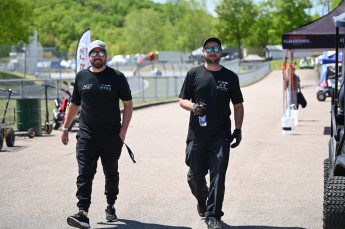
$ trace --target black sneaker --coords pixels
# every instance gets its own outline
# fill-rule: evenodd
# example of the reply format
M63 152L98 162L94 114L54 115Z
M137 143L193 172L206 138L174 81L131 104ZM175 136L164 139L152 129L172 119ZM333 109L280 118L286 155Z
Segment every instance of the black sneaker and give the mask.
M200 217L205 217L205 213L207 210L206 203L202 202L204 203L198 203L197 206L198 213Z
M214 217L210 217L206 219L206 224L208 225L208 229L221 229L222 227L220 221L221 220L219 220Z
M106 220L110 222L114 222L117 221L116 211L114 207L109 205L108 205L106 209L105 210L106 216Z
M85 214L83 211L79 211L77 214L68 217L67 220L68 225L72 226L73 227L82 228L80 229L90 228L89 219Z

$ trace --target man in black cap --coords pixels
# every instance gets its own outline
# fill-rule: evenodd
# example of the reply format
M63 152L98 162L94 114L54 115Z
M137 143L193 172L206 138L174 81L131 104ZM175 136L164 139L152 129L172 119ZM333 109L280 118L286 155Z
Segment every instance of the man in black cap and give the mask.
M101 158L105 180L105 193L107 201L107 206L105 210L107 221L116 221L117 218L114 205L119 191L119 183L118 162L131 118L133 108L131 92L126 78L123 73L107 66L106 67L107 52L105 43L99 40L95 40L88 45L88 57L91 64L90 68L79 71L76 76L74 88L68 114L63 127L61 139L63 144L68 145L68 127L81 106L80 116L81 120L77 137L77 154L78 168L79 174L77 178L77 191L76 195L78 199L77 207L79 208L78 213L67 218L67 222L71 226L79 228L90 228L88 212L91 202L92 183L97 167L98 158ZM121 117L119 103L120 99L124 107L122 118Z
M187 138L186 155L185 162L190 167L187 175L188 183L192 193L198 201L197 209L200 216L205 218L208 228L221 228L221 218L224 214L222 210L225 188L225 178L229 160L230 148L236 148L240 143L242 138L241 131L244 114L243 101L242 93L240 89L239 80L236 74L219 63L222 53L221 41L215 37L210 37L204 41L202 51L206 60L205 64L194 68L188 71L180 93L180 106L190 112L189 128ZM230 107L230 101L232 102L234 114L234 130L231 134ZM210 186L208 189L205 177L209 171L210 175ZM235 138L236 142L232 143Z

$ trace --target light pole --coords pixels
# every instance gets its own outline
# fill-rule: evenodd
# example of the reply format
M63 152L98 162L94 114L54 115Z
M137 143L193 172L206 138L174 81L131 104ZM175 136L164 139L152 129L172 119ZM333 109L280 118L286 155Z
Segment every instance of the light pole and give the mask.
M23 41L19 41L17 45L17 49L16 47L17 52L20 51L23 53L24 53L24 70L23 68L24 72L23 70L24 74L24 78L26 78L26 45ZM18 54L17 57L18 59Z
M24 53L24 78L26 78L26 48L24 47L23 46L22 50Z

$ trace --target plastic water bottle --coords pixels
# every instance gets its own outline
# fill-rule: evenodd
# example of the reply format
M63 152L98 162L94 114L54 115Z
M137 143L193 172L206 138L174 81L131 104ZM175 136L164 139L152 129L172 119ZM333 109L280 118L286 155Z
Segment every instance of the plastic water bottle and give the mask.
M199 116L199 125L203 127L207 126L207 122L206 115L202 116Z

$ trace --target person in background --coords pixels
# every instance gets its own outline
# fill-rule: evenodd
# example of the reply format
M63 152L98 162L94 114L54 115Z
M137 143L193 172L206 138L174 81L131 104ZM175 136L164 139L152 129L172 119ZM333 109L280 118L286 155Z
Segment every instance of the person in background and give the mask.
M206 61L205 64L194 68L188 71L179 96L180 98L179 103L182 108L190 112L189 128L186 143L186 156L185 161L189 169L187 176L188 183L192 193L195 197L197 201L197 209L198 213L201 217L205 217L205 221L209 228L221 228L221 218L224 214L222 208L224 198L226 173L229 161L230 147L235 148L240 144L242 137L241 131L244 115L243 98L239 83L238 77L235 73L221 65L219 62L222 55L221 41L215 37L210 37L204 41L202 51ZM234 130L231 135L232 126L230 119L231 112L230 105L231 101L233 105L234 116ZM205 176L210 172L210 185L208 188ZM235 138L236 142L232 143Z
M105 43L99 40L95 40L88 45L88 57L91 63L90 67L77 73L75 80L74 88L68 114L62 130L62 134L61 139L63 144L67 145L69 140L68 131L68 127L81 106L80 116L81 121L77 135L76 156L78 164L77 190L76 195L78 199L77 206L79 210L76 214L68 217L67 222L70 226L81 228L90 228L88 213L91 202L92 184L96 172L98 160L100 157L105 177L105 193L107 204L105 211L107 221L116 221L117 217L115 209L115 203L119 190L119 181L118 162L125 139L128 127L131 120L133 107L130 88L126 78L122 72L112 69L106 65L107 57L107 51ZM124 107L121 123L121 116L119 104L120 99Z
M301 92L300 78L296 73L296 69L294 64L291 69L292 71L292 76L288 75L290 73L287 73L287 76L289 76L285 78L284 85L284 89L286 90L287 94L287 105L286 109L298 109L299 105L298 104L298 92ZM292 78L291 83L290 80L291 76Z

